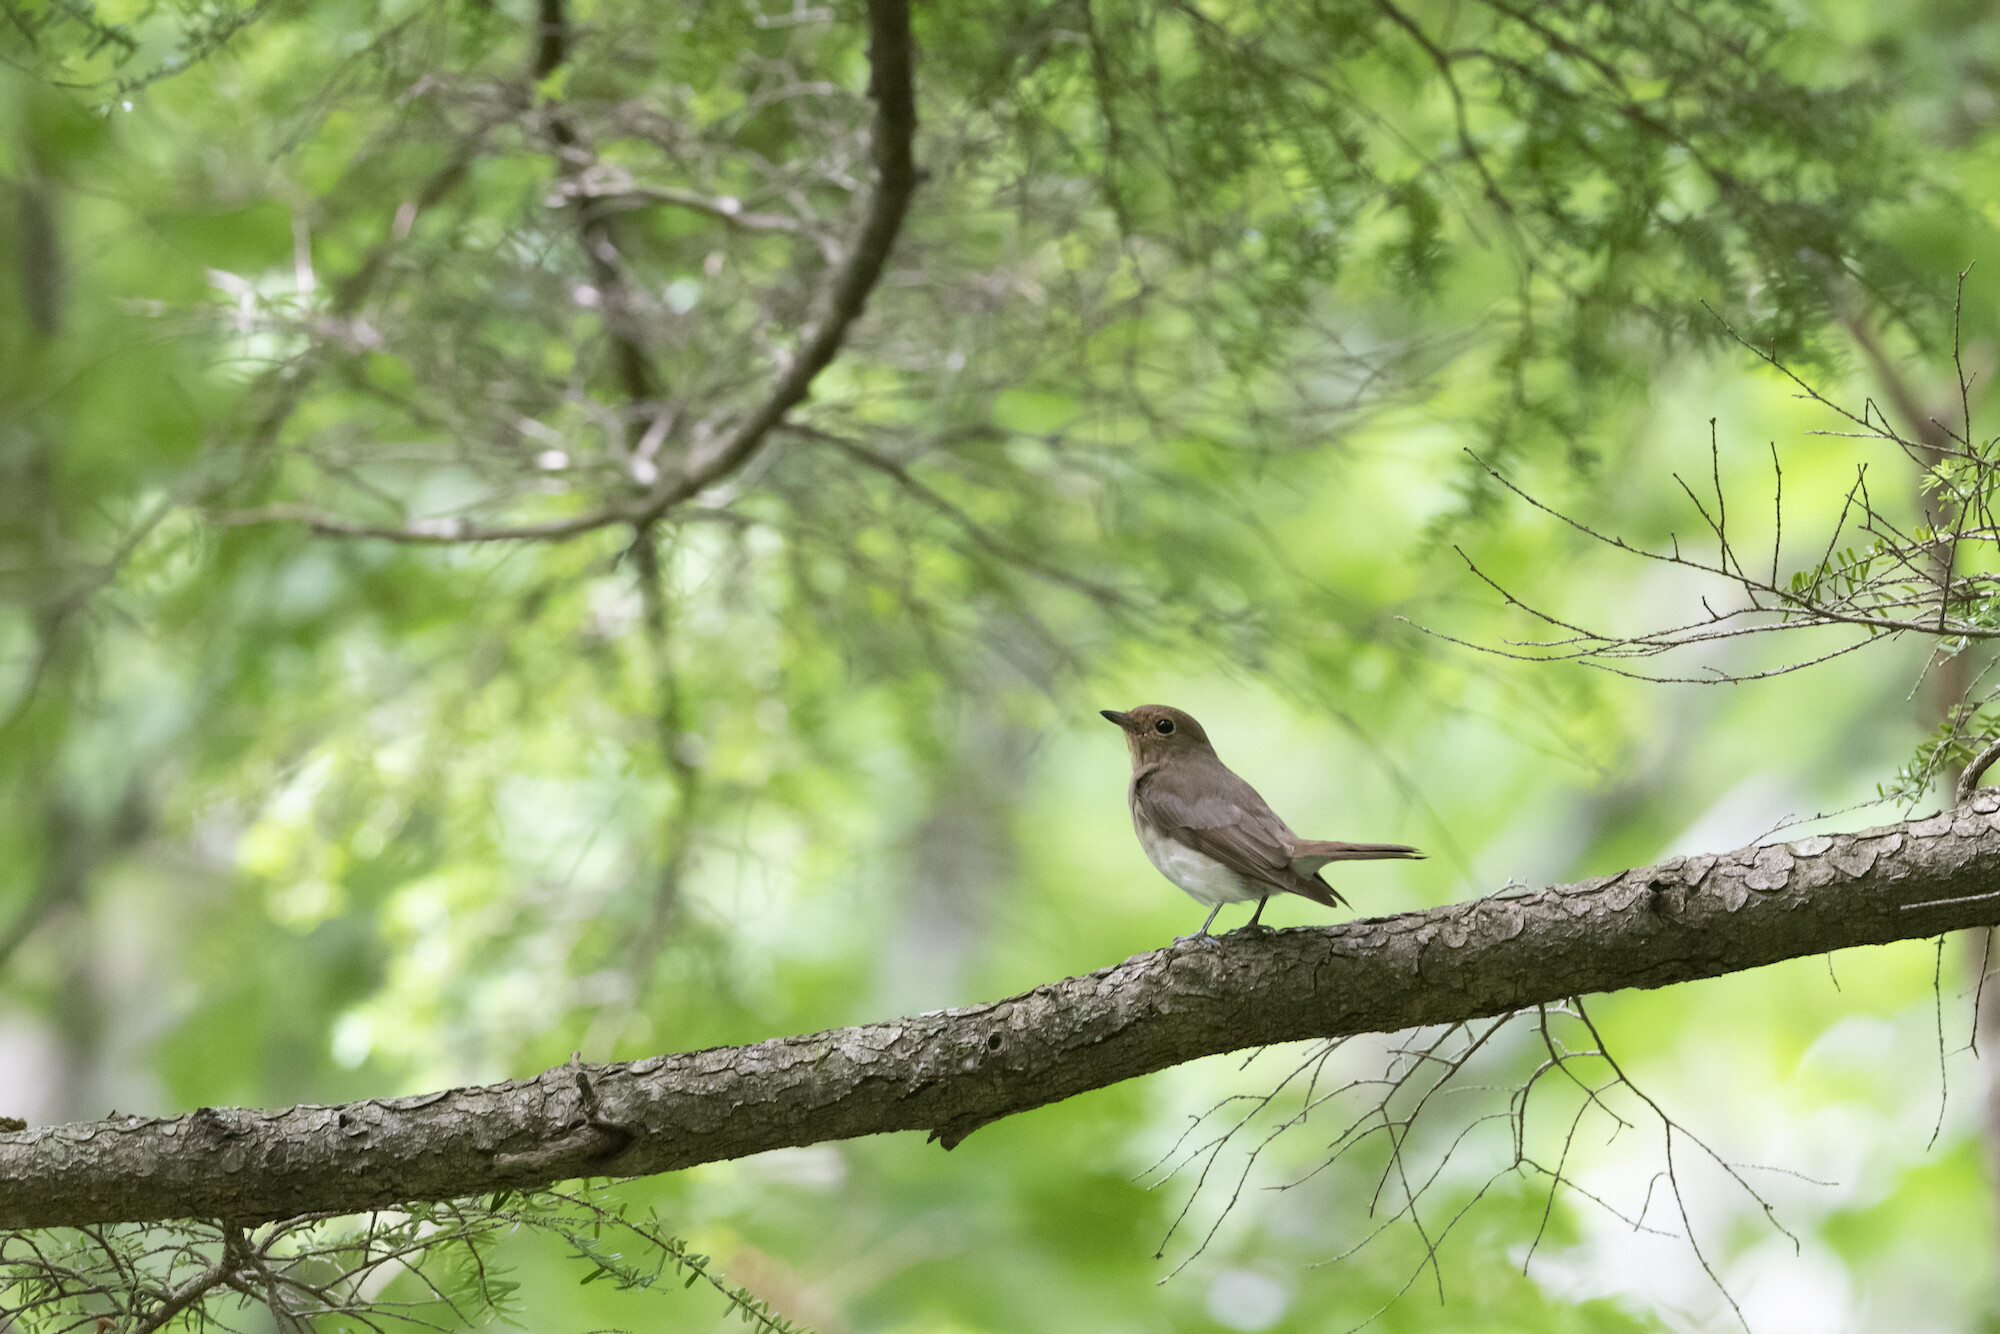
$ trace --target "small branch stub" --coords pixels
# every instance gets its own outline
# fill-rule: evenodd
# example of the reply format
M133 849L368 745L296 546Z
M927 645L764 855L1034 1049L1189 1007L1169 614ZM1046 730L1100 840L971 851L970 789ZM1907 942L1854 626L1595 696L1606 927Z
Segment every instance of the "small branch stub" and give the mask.
M1956 805L1964 805L1968 803L1984 774L2000 756L2000 737L1996 737L1983 747L1967 765L1959 778L1956 789Z

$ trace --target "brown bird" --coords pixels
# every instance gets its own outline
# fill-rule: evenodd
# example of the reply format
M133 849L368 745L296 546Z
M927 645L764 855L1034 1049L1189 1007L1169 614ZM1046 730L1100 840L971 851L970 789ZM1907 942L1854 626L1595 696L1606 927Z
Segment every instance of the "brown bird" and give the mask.
M1102 710L1102 715L1125 730L1133 766L1128 798L1137 838L1150 861L1166 878L1212 910L1194 938L1204 938L1222 904L1257 899L1258 906L1246 927L1256 927L1265 903L1273 892L1292 892L1331 907L1347 902L1318 876L1320 868L1333 861L1422 858L1423 854L1406 845L1335 842L1299 838L1248 783L1223 764L1199 723L1184 711L1161 705L1146 705L1125 712Z

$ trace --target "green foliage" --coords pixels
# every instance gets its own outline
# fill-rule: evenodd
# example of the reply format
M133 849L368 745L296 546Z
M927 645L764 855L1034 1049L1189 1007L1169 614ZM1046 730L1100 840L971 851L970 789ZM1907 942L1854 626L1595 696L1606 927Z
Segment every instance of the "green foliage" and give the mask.
M263 1318L287 1325L331 1329L460 1327L525 1316L505 1255L510 1239L536 1235L560 1243L583 1270L582 1284L608 1280L622 1291L649 1292L671 1278L679 1289L702 1283L725 1299L725 1312L768 1334L811 1334L771 1311L767 1302L722 1280L708 1260L648 1217L582 1192L500 1192L489 1199L411 1204L407 1209L347 1218L299 1220L247 1229L224 1223L55 1229L0 1237L0 1315L27 1334L51 1334L109 1324L149 1334L155 1329L236 1330Z
M312 5L15 3L0 24L0 868L0 1052L47 1046L0 1115L335 1100L796 1031L993 995L1156 945L1195 923L1130 847L1118 750L1091 710L1144 697L1184 702L1301 830L1423 843L1432 861L1343 884L1372 912L1645 860L1682 837L1741 841L1787 812L1859 800L1908 756L1935 719L1908 696L1924 655L1897 649L1715 699L1474 658L1415 626L1493 645L1520 626L1449 552L1459 543L1503 586L1633 616L1671 595L1513 504L1461 451L1661 551L1688 520L1669 478L1710 469L1705 419L1722 416L1718 487L1761 486L1768 438L1786 441L1787 512L1832 527L1856 460L1771 384L1735 375L1716 310L1753 346L1836 383L1852 319L1904 357L1948 352L1949 276L1991 249L1993 19L1954 5L1889 15L1841 5L1010 1L918 9L918 200L842 354L745 468L645 524L609 521L562 541L453 539L629 512L754 410L788 361L868 200L869 75L859 6L573 4L557 58L525 0ZM1686 1259L1622 1259L1590 1202L1502 1179L1436 1257L1402 1231L1321 1270L1374 1225L1345 1167L1293 1192L1248 1191L1207 1255L1169 1285L1152 1257L1186 1197L1135 1180L1189 1116L1264 1076L1187 1071L984 1129L948 1157L903 1141L843 1146L620 1186L613 1204L510 1200L299 1227L297 1264L353 1265L373 1227L438 1257L425 1320L701 1327L714 1303L654 1303L668 1276L710 1287L751 1323L894 1329L1215 1328L1262 1292L1275 1329L1445 1328L1656 1329L1645 1303L1714 1304L1705 1282L1643 1289ZM1717 1031L1766 1023L1799 1065L1861 1002L1930 1045L1929 955L1839 965L1850 992L1769 975L1712 1013L1695 990L1609 1006L1611 1043L1703 1131ZM1905 1182L1940 1213L1791 1201L1863 1294L1893 1282L1888 1229L1977 1237L1965 1123L1948 1125L1950 1191L1900 1160L1865 1166L1889 1202ZM140 1229L60 1240L84 1287L43 1291L76 1321L216 1264L223 1233ZM1781 571L1790 592L1833 600L1905 589L1879 541L1851 534ZM1814 1101L1898 1144L1913 1073L1886 1057ZM1717 1057L1752 1107L1791 1097L1791 1065L1733 1045ZM1924 497L1912 469L1878 484L1880 512L1916 536ZM1726 1266L1762 1262L1734 1216L1699 1223ZM1919 754L1905 797L1972 744L1962 724ZM1963 316L1974 362L2000 299L1974 281ZM1656 1167L1626 1139L1599 1164L1619 1185ZM1434 1198L1456 1211L1486 1178L1444 1173ZM1550 1239L1524 1279L1515 1254L1546 1220ZM2000 628L1985 595L1958 606L1973 629ZM1286 1138L1280 1166L1308 1170L1315 1148Z

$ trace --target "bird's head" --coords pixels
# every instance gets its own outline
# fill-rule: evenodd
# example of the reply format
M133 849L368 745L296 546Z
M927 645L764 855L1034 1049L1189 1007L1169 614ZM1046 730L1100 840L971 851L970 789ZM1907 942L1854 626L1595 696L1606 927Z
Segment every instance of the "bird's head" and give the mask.
M1213 751L1202 725L1187 713L1169 706L1148 704L1127 711L1101 710L1101 714L1125 732L1135 766L1154 763L1177 754Z

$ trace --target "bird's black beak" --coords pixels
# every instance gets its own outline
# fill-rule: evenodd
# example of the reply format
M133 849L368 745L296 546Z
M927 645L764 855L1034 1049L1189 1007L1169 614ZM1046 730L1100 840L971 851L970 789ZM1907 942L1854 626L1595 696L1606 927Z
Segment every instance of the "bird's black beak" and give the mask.
M1100 710L1101 715L1128 732L1132 731L1130 715L1126 713L1112 710Z

